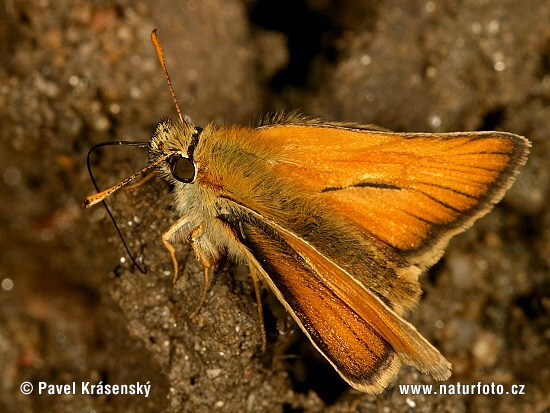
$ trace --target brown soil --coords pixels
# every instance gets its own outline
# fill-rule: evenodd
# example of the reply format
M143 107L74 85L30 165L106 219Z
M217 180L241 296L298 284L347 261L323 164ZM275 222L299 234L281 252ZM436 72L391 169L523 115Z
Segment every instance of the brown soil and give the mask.
M518 1L329 1L210 0L172 1L3 1L0 16L0 284L0 412L58 411L179 411L183 412L238 411L354 411L542 412L550 410L550 142L550 3L546 0ZM266 111L299 108L309 116L376 124L401 131L503 130L527 136L533 145L529 161L502 203L466 233L453 239L444 258L421 279L426 293L410 320L455 366L449 383L525 385L525 395L400 395L398 384L435 383L412 368L403 368L391 387L381 396L361 395L351 390L318 355L266 286L263 291L269 348L262 353L253 287L245 270L226 262L218 267L203 310L191 320L202 286L202 270L187 245L177 246L183 277L174 288L170 278L171 262L159 238L174 219L168 186L158 181L119 194L109 201L132 250L144 257L149 270L145 276L132 266L103 208L82 211L78 204L93 190L86 171L86 151L95 143L108 140L147 140L158 120L175 112L148 36L157 27L182 110L200 125L211 121L249 123ZM74 382L151 383L150 396L80 395L38 395L38 383L65 384ZM110 148L93 161L98 180L104 188L143 166L147 159L140 149ZM27 397L19 391L23 381L32 382L36 390Z

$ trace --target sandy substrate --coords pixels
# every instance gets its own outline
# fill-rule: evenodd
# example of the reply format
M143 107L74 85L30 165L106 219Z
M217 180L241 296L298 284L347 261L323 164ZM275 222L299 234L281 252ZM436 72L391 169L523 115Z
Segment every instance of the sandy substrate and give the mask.
M489 0L443 1L332 1L284 2L223 0L159 1L3 1L0 5L0 272L0 412L229 411L279 411L544 412L550 409L550 82L550 2L544 0L526 2ZM82 211L78 205L93 189L86 170L86 151L95 143L110 140L147 140L160 118L176 113L149 38L152 28L158 28L175 88L184 112L200 125L212 121L250 124L265 111L299 109L309 116L376 124L398 131L504 130L529 137L533 145L529 161L501 204L464 234L453 239L444 258L421 279L425 293L410 320L453 364L451 383L481 384L524 385L524 395L401 395L397 384L435 384L431 378L405 366L385 393L375 397L352 391L315 351L266 286L263 290L268 347L263 353L253 287L246 270L224 261L217 269L205 304L196 318L188 319L199 301L203 271L187 244L178 246L182 277L175 287L171 282L171 263L159 237L174 221L168 185L158 180L132 191L121 191L110 203L132 250L144 257L149 271L144 276L131 265L103 208ZM104 149L93 162L99 183L105 188L146 164L146 155L137 148ZM112 384L150 383L150 395L38 395L38 383L60 384L84 382ZM27 380L36 387L31 395L22 395L19 385Z

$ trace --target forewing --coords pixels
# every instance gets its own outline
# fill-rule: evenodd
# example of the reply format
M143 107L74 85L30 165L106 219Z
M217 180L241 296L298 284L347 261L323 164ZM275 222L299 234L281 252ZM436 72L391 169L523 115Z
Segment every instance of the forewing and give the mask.
M282 126L260 128L260 137L284 149L272 169L273 173L301 190L304 197L312 197L336 211L344 218L404 256L412 263L426 267L434 263L451 236L462 231L487 212L501 199L506 189L511 185L519 167L525 162L529 145L526 139L512 134L497 132L483 132L440 134L406 134L313 124L289 124Z

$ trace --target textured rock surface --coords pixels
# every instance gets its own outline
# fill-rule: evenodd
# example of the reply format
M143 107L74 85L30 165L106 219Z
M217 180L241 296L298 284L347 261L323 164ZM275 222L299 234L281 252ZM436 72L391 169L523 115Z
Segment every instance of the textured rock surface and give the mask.
M354 411L542 412L549 408L550 378L550 210L549 206L550 118L550 6L547 1L426 1L344 2L332 1L285 2L221 0L185 1L20 1L3 1L0 22L0 224L0 410L10 412L53 411ZM249 123L267 110L301 108L306 115L376 124L402 131L504 130L527 136L533 143L530 159L503 202L473 228L452 241L444 258L421 280L426 293L410 319L454 365L451 383L525 384L525 395L401 396L397 384L433 383L430 378L406 367L382 396L363 396L351 391L315 352L266 287L264 293L269 350L262 354L253 288L245 270L224 262L217 271L200 315L189 321L202 289L202 270L187 245L177 247L184 275L174 288L171 283L171 262L159 238L173 220L169 190L160 180L117 195L110 202L132 249L145 257L149 270L146 276L133 269L102 208L82 212L78 204L92 191L85 165L86 150L97 142L118 139L147 140L158 120L175 112L148 36L157 27L176 92L185 113L201 125L209 121ZM22 395L18 386L25 381L58 384L86 381L119 384L151 381L151 396ZM136 149L104 150L94 166L101 186L116 182L146 163L146 155Z

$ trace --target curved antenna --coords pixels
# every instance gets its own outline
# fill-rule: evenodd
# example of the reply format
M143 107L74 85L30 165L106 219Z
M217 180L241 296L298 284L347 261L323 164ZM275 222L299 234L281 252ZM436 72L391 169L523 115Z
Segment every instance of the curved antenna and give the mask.
M153 29L151 36L151 40L155 49L157 56L167 80L168 85L174 102L176 107L177 112L182 123L186 124L185 123L180 107L177 101L173 87L167 70L161 45L158 39L157 33L157 29Z
M122 187L134 179L139 175L151 169L167 159L174 155L170 151L169 153L162 155L159 159L143 168L122 181L116 184L109 188L95 194L88 196L81 205L82 208L86 208L94 205L100 202L103 202L103 200ZM107 144L110 142L105 142L102 144ZM137 146L136 144L131 146ZM96 190L98 190L96 186Z
M109 141L96 144L88 151L87 158L87 167L92 182L98 194L101 193L94 177L90 161L91 153L102 146L117 145L121 145L143 147L147 147L148 143L147 142L131 141ZM147 269L146 265L140 266L137 261L137 260L131 252L118 225L105 201L102 198L101 200L109 216L113 223L126 251L133 263L143 274L147 274ZM84 208L91 205L87 198L80 207Z

